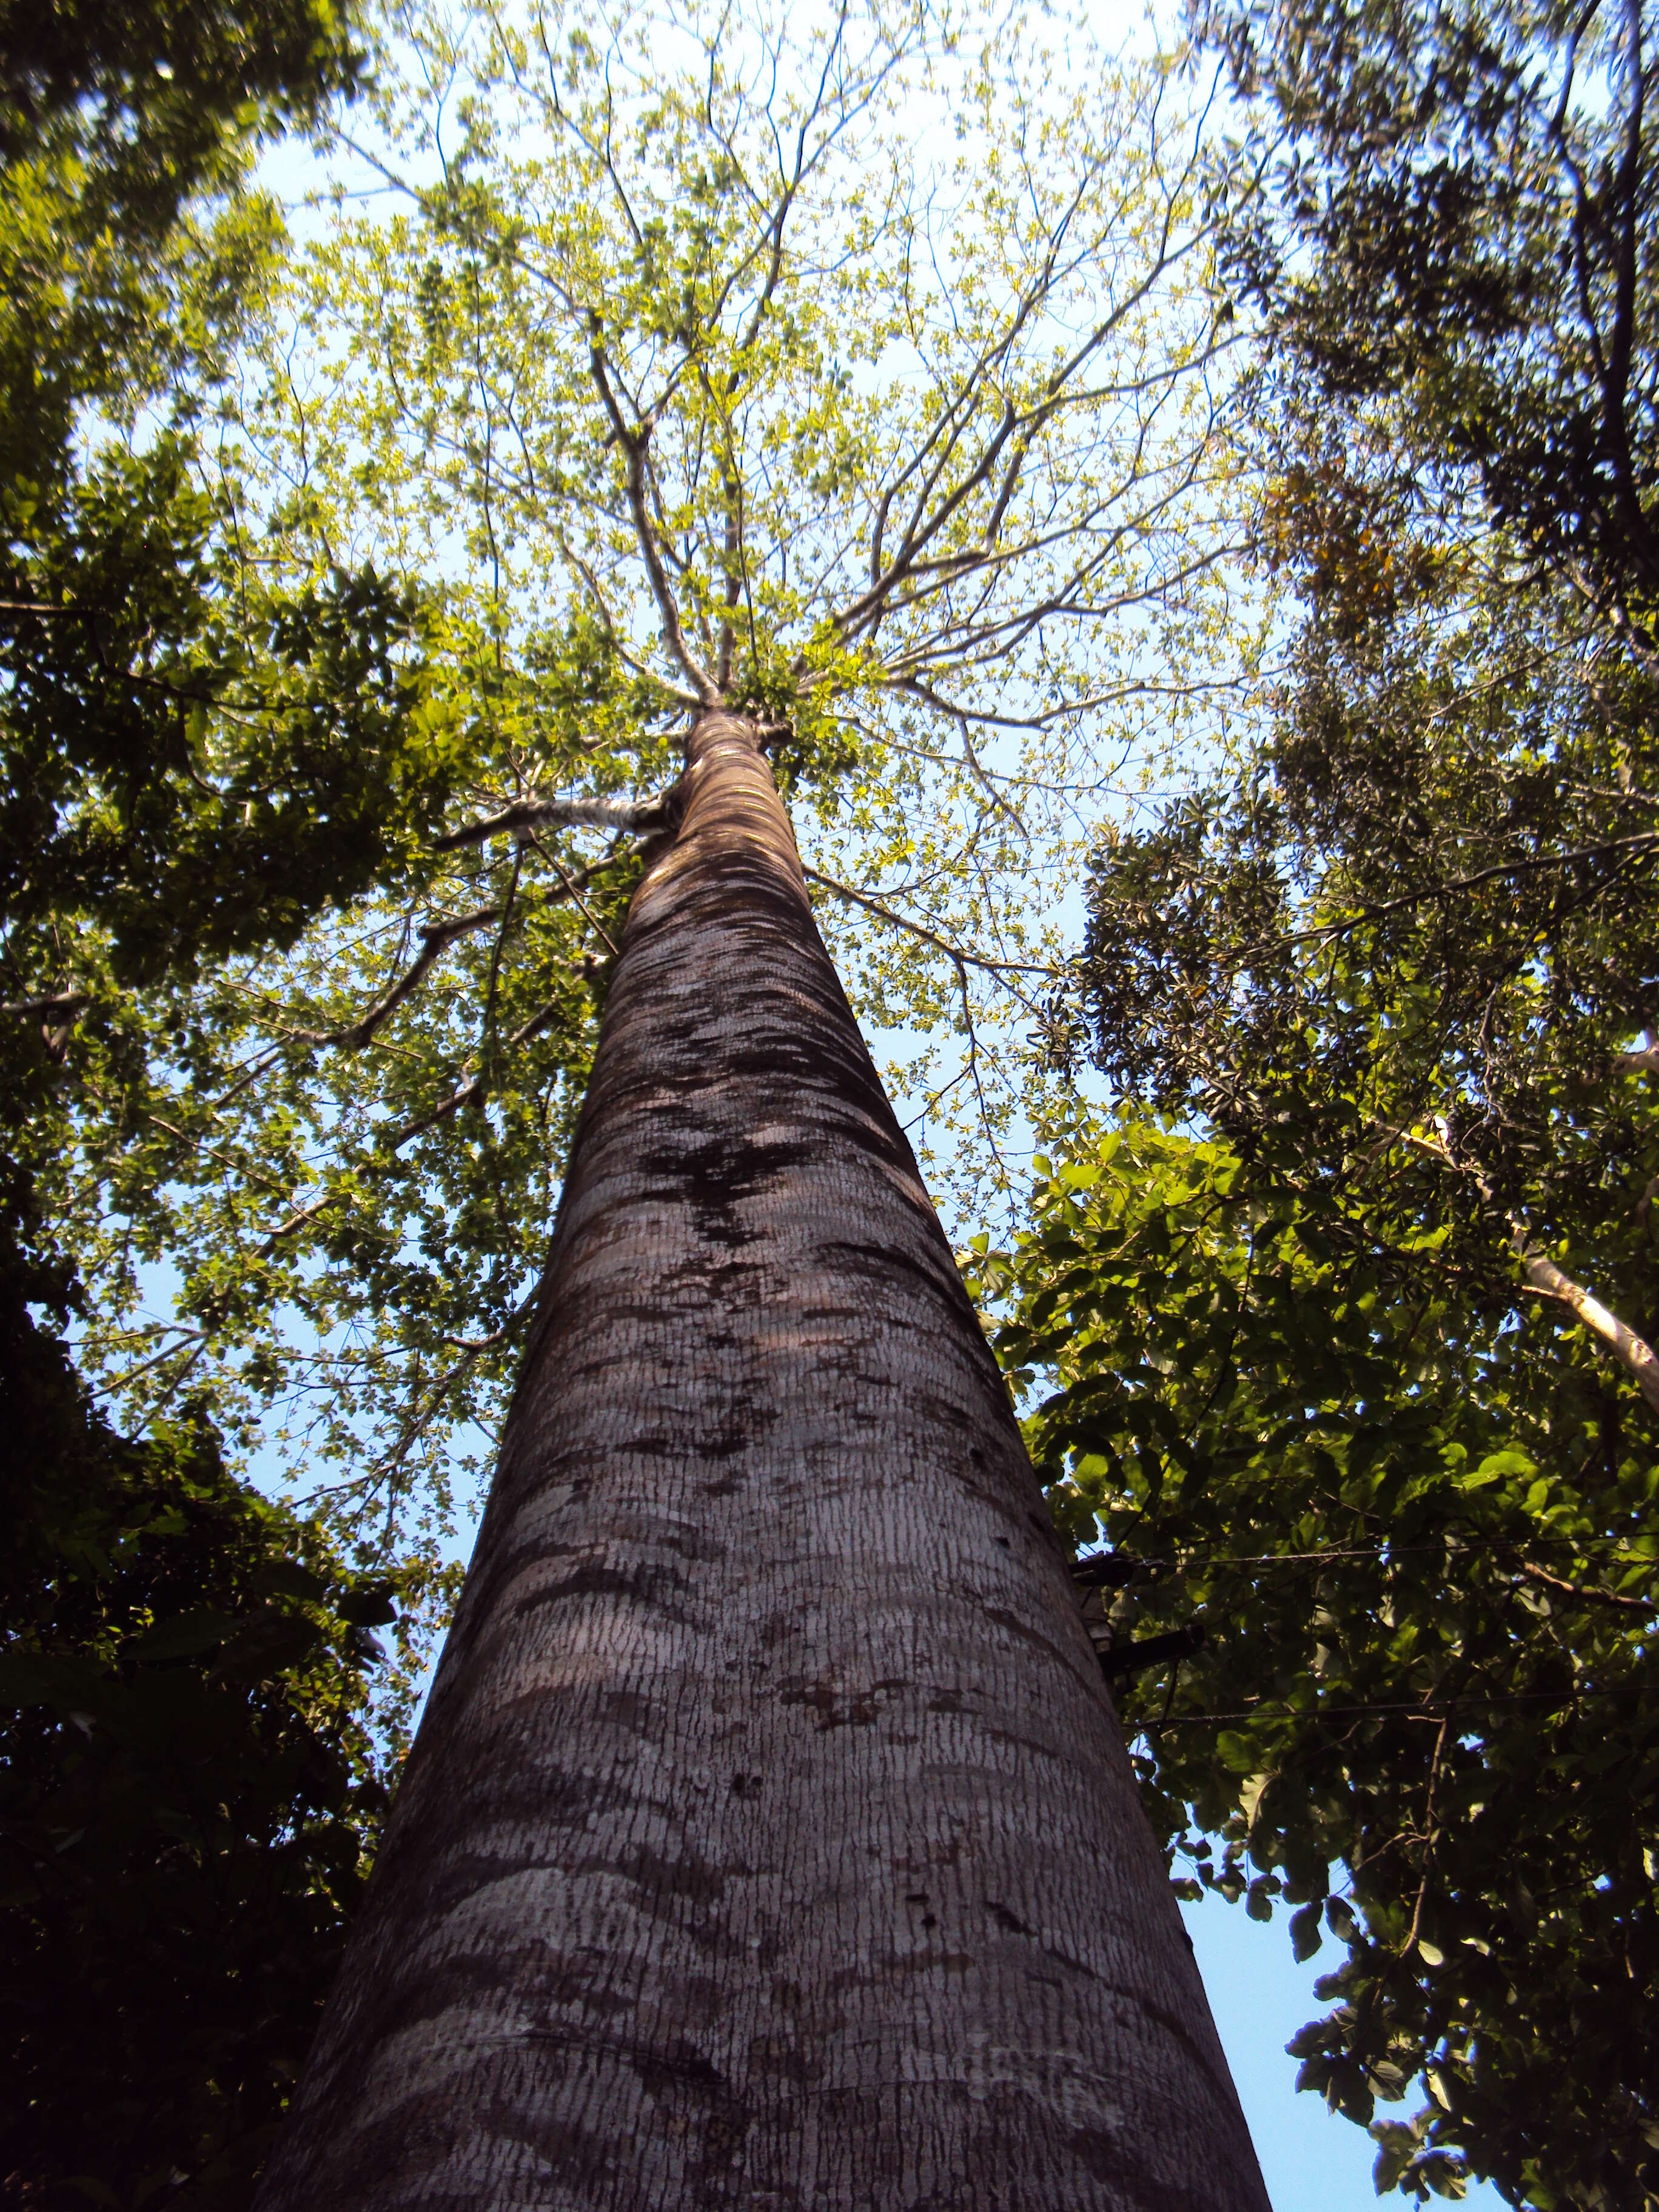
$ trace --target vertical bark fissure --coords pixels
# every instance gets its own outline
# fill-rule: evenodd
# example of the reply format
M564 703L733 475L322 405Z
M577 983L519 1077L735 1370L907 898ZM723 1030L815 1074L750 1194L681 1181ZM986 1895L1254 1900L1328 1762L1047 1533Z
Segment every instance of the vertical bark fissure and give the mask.
M1068 1577L1005 1392L917 1171L814 926L793 839L752 724L711 712L690 740L680 825L633 900L550 1252L540 1311L466 1587L340 1982L258 2200L262 2212L384 2212L384 2208L764 2208L1267 2212L1251 2148Z

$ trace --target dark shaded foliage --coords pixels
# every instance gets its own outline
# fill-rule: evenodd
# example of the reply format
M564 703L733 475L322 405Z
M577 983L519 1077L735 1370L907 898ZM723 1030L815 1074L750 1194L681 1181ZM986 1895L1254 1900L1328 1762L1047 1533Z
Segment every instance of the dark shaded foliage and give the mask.
M0 1243L0 1424L7 1438L0 1516L0 2185L9 2200L33 2204L243 2203L313 2030L362 1879L385 1795L362 1718L376 1625L393 1617L390 1585L349 1571L314 1525L271 1504L228 1474L210 1430L190 1419L140 1443L113 1434L90 1404L61 1344L25 1304L59 1300L64 1286L23 1258L9 1212Z
M1550 561L1601 611L1656 644L1651 616L1659 588L1659 386L1653 317L1659 258L1659 185L1651 153L1659 36L1638 0L1572 8L1542 0L1420 8L1369 0L1272 0L1257 7L1203 0L1192 12L1201 37L1218 46L1275 154L1271 194L1234 212L1230 250L1236 278L1266 313L1276 340L1266 378L1304 424L1299 459L1312 488L1344 445L1349 488L1384 509L1407 482L1433 506L1474 495L1481 511ZM1387 418L1382 448L1357 461L1347 432Z
M441 804L416 600L371 575L281 571L249 541L236 488L204 465L213 387L279 245L273 211L246 185L258 144L358 81L362 61L344 15L320 0L232 5L5 8L0 20L0 2194L30 2205L245 2204L338 1956L384 1796L365 1719L375 1624L392 1619L392 1578L356 1572L312 1523L265 1501L228 1472L208 1414L186 1397L145 1437L117 1435L91 1402L61 1337L79 1300L72 1260L41 1223L33 1188L77 1103L63 1045L76 1019L91 1022L116 1090L143 1091L147 1055L181 1049L192 979L232 952L290 944L310 917L399 865ZM134 1013L134 991L157 993L173 1023Z

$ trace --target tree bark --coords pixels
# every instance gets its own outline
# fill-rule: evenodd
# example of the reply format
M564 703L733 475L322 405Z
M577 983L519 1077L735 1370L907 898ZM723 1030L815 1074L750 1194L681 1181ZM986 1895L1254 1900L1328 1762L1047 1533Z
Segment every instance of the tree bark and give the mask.
M1069 1577L1000 1376L814 923L790 830L751 725L711 711L690 741L681 826L635 896L556 1227L538 1315L465 1589L337 1991L257 2203L267 2212L386 2212L387 2208L914 2212L1268 2212L1253 2152Z

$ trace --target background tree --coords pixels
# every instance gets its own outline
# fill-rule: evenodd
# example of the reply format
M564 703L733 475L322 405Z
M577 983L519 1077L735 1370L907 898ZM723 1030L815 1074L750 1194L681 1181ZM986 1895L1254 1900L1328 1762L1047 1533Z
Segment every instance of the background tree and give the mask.
M1228 249L1243 295L1264 308L1285 350L1279 397L1297 420L1300 444L1284 489L1352 533L1375 508L1384 546L1391 507L1403 500L1424 519L1462 514L1477 537L1493 526L1551 573L1650 667L1654 647L1650 614L1659 576L1654 546L1656 186L1651 148L1655 36L1639 0L1572 8L1526 4L1405 10L1304 0L1244 9L1223 3L1193 9L1198 36L1225 55L1234 88L1264 126L1257 158L1271 168L1272 192L1235 205Z
M0 423L8 520L0 641L5 672L0 855L7 1000L0 1030L0 1101L15 1251L51 1267L66 1249L94 1280L97 1243L52 1202L88 1120L103 1132L129 1200L123 1264L135 1271L160 1253L154 1214L174 1159L202 1141L165 1112L183 1073L216 1066L210 976L232 955L293 943L316 914L404 864L448 786L443 714L424 665L417 597L289 542L283 556L251 543L216 428L235 349L280 260L277 210L246 182L261 143L356 81L361 60L342 18L324 9L203 9L8 22L3 175L5 289Z
M1050 1188L1032 1242L988 1273L1015 1301L1007 1350L1062 1385L1036 1424L1046 1469L1165 1577L1125 1585L1146 1615L1172 1628L1200 1608L1212 1641L1140 1693L1147 1762L1170 1840L1224 1834L1210 1879L1265 1913L1282 1881L1303 1948L1339 1861L1354 1906L1349 1961L1322 1986L1340 2006L1297 2039L1305 2081L1360 2120L1421 2075L1429 2100L1413 2122L1377 2122L1379 2185L1453 2191L1459 2153L1518 2203L1625 2204L1654 2196L1652 1778L1649 1771L1655 1315L1650 1257L1654 729L1650 579L1653 184L1645 134L1651 58L1640 13L1441 10L1431 15L1289 8L1206 17L1254 110L1272 191L1230 218L1229 253L1269 338L1254 388L1269 483L1257 517L1259 555L1306 606L1262 729L1245 732L1209 787L1102 838L1078 994L1053 1010L1133 1111L1110 1156L1084 1130L1075 1186ZM1111 1372L1144 1334L1153 1348L1137 1369Z
M0 1945L5 2086L0 2099L0 2166L8 2194L27 2203L245 2205L332 1978L385 1804L384 1751L366 1729L367 1671L385 1656L372 1627L393 1618L391 1583L354 1573L319 1526L268 1504L228 1474L210 1430L185 1419L137 1444L110 1432L61 1351L23 1304L58 1303L64 1287L9 1253L0 1404L9 1440L0 1613Z
M131 1440L113 1432L67 1359L62 1335L89 1317L74 1223L47 1214L43 1194L86 1113L100 1114L133 1162L166 1176L167 1136L150 1110L202 1050L194 992L229 952L291 941L313 914L395 862L444 787L412 595L362 574L274 569L240 535L234 489L216 475L212 420L231 352L279 258L276 211L247 181L260 145L356 82L362 56L337 11L306 5L7 10L0 20L0 1394L6 1433L0 1632L0 1948L5 1954L0 2173L29 2203L244 2203L330 1978L384 1796L380 1775L420 1661L404 1637L376 1741L363 1716L394 1579L413 1620L445 1593L432 1574L360 1575L317 1522L268 1506L226 1468L209 1402L198 1395Z

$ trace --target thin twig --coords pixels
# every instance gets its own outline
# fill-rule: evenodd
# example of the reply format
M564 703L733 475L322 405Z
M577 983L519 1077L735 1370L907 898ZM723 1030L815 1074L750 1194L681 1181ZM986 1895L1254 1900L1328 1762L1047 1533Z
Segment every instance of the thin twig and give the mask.
M967 951L925 925L896 909L879 898L803 865L803 873L807 880L927 942L951 959L988 972L1005 975L1031 974L1059 979L1065 971L1049 963L1015 962L990 958Z

